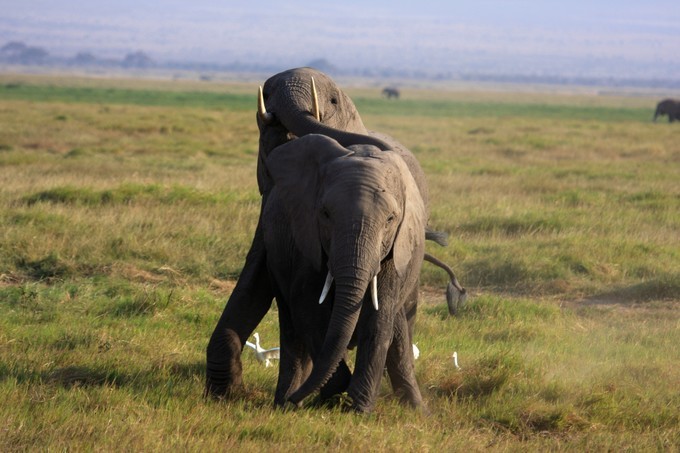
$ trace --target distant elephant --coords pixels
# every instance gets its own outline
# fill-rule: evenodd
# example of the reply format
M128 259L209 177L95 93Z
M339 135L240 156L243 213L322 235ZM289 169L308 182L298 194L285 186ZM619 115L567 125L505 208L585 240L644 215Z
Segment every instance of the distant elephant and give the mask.
M260 132L257 171L258 186L262 197L262 207L266 204L273 182L265 164L267 157L273 149L294 139L310 134L321 134L337 140L344 147L359 144L371 144L382 150L392 150L400 155L408 167L417 185L426 208L429 204L425 176L415 157L409 150L389 136L367 131L353 102L327 75L311 68L298 68L285 71L269 78L259 93L257 121ZM211 336L207 349L206 394L216 397L228 396L242 386L242 368L240 356L244 344L269 309L275 294L268 275L262 233L262 219L260 216L251 247L238 281ZM465 290L453 279L446 296L450 301L460 297L461 303L465 296ZM426 238L443 244L446 236L427 229Z
M680 101L675 100L671 99L665 99L657 104L657 107L654 116L653 121L657 122L656 121L658 116L663 115L667 115L669 123L675 120L680 120Z
M399 99L400 95L399 89L391 87L387 87L382 90L383 97L384 96L389 99L392 98Z
M321 135L311 134L273 149L264 164L274 183L262 213L263 232L267 261L279 307L281 338L281 360L275 403L280 405L287 399L296 405L309 395L336 378L336 383L329 386L338 394L346 389L353 410L367 412L373 408L385 367L395 390L404 403L417 407L422 406L422 398L416 381L412 341L418 293L419 272L423 261L427 212L414 178L398 153L368 145L342 146L334 139ZM356 365L348 385L349 371L343 360L354 334L357 342ZM334 291L324 304L320 304L332 283ZM321 279L308 279L310 266ZM313 361L312 374L307 375L310 353ZM325 288L317 284L328 273Z

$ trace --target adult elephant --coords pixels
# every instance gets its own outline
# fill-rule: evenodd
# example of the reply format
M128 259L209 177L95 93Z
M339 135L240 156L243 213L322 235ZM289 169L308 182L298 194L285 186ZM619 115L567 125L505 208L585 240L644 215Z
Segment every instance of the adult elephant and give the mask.
M663 115L668 115L668 121L672 122L676 120L680 121L680 101L675 100L671 99L665 99L658 103L655 112L653 120L656 122L658 116Z
M275 148L264 162L274 184L262 213L264 239L267 261L279 307L281 338L281 360L275 403L281 405L287 400L297 405L308 395L323 387L327 394L346 390L354 410L366 413L373 408L384 369L388 371L394 390L406 404L417 407L423 404L415 376L412 340L418 294L419 271L423 260L427 212L418 187L410 171L399 154L370 145L354 145L347 148L328 136L312 134ZM354 333L356 338L357 352L355 367L348 385L349 372L343 359ZM322 304L332 284L334 289L331 300ZM303 364L309 363L310 355L313 362L311 375ZM316 282L324 282L323 274L327 274L323 290Z
M312 68L296 68L274 75L266 81L259 97L257 121L260 132L260 150L258 164L258 182L261 194L266 192L270 181L262 171L263 160L273 148L292 139L309 134L322 134L334 139L344 146L350 146L356 144L371 144L382 150L394 150L404 159L416 182L427 207L428 193L425 175L416 158L407 148L389 135L367 130L351 99L325 74Z
M399 99L400 93L398 89L393 87L387 87L382 90L383 97L384 95L387 99L396 98L394 99Z
M264 89L259 91L257 122L260 131L257 170L257 179L263 207L266 203L273 183L264 164L266 158L274 148L298 137L311 133L344 133L358 142L367 132L351 99L325 74L309 68L299 68L276 74L266 81ZM242 367L240 356L243 345L269 309L274 296L267 269L262 230L262 219L260 215L251 247L236 285L212 334L207 349L206 394L219 398L231 395L242 387ZM321 96L314 96L310 86L312 76L316 80ZM315 104L317 113L312 113ZM323 117L318 113L323 110Z
M401 156L415 180L426 208L428 201L427 187L423 171L411 152L391 137L367 130L351 99L325 74L311 68L296 68L277 74L268 79L259 93L257 122L260 133L257 172L258 185L262 198L262 207L266 204L273 182L264 162L273 149L294 139L310 134L320 134L332 138L345 147L358 144L371 144L382 150L392 150ZM212 334L207 349L206 394L219 398L230 395L242 387L242 366L240 358L242 347L271 306L274 294L267 270L262 234L262 220L260 216L251 247L239 279ZM447 298L451 307L451 300L464 300L464 289L452 281L447 290ZM425 237L441 243L445 240L443 236L428 230Z

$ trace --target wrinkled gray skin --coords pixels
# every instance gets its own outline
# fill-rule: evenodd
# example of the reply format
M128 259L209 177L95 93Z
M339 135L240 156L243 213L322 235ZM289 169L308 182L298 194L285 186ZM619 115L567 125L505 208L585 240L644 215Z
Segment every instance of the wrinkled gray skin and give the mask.
M263 162L273 149L297 137L312 133L331 133L344 130L355 143L360 142L367 132L352 101L323 73L309 69L289 70L273 76L265 82L264 95L266 107L273 115L273 120L265 124L258 114L257 121L260 131L257 176L259 189L262 196L262 207L266 202L272 183ZM214 330L207 348L206 394L218 398L230 396L242 388L242 367L240 356L245 342L270 308L274 295L269 279L262 235L262 220L260 216L251 247L236 285ZM311 100L310 85L312 74L316 81L322 115L320 123L311 114Z
M266 109L274 118L266 123L258 114L257 121L260 132L257 177L264 207L272 185L272 180L266 169L264 162L273 149L295 138L314 133L329 136L345 147L357 144L371 144L382 150L392 150L402 157L417 184L426 209L428 204L427 187L424 174L417 161L409 150L389 136L367 131L351 99L325 74L310 68L299 68L278 73L266 81L263 90ZM214 330L207 347L206 394L218 398L227 397L242 388L242 367L240 356L244 344L271 306L274 294L267 271L266 258L262 236L262 220L260 216L251 247L236 285ZM312 114L312 99L310 85L312 76L315 81L319 98L320 121L316 120ZM437 238L436 233L428 232L428 238Z
M404 160L416 181L426 206L428 202L428 193L425 175L414 155L398 141L387 135L366 129L351 99L325 74L311 68L296 68L277 74L268 79L263 87L263 94L267 112L273 114L274 119L267 124L258 115L257 119L260 132L260 151L258 165L258 183L262 194L266 193L269 180L262 170L262 162L271 150L295 137L311 134L320 134L333 138L345 147L357 144L371 144L382 150L392 150L398 153ZM312 76L315 81L319 101L320 121L316 120L312 113L312 98L310 86Z
M408 168L397 153L382 150L370 145L356 145L346 148L327 136L312 134L274 149L266 160L265 165L274 183L263 211L263 232L267 261L279 307L281 333L281 359L275 403L282 404L287 399L295 405L320 388L338 393L346 388L353 410L366 413L373 408L383 373L386 367L395 391L406 404L417 407L423 404L416 380L411 346L418 294L418 280L424 252L426 210L417 186ZM322 285L309 278L310 272L323 280L328 270L334 278L334 290L323 304L318 304ZM348 386L349 372L343 360L353 334L358 342L355 369ZM369 284L377 274L379 310L375 309L371 300ZM313 361L312 374L304 364L309 364L310 354Z
M680 102L672 99L666 99L658 103L654 116L653 121L656 122L658 116L663 115L667 115L669 123L676 120L680 121Z

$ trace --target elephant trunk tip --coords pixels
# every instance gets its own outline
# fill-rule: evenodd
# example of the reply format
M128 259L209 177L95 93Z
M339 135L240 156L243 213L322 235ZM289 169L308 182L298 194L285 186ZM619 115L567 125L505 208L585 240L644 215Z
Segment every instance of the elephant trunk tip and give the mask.
M330 379L336 371L341 360L339 360L334 366L328 366L328 362L319 365L317 369L312 371L312 373L304 383L287 398L288 402L300 407L303 400L313 393L322 388Z

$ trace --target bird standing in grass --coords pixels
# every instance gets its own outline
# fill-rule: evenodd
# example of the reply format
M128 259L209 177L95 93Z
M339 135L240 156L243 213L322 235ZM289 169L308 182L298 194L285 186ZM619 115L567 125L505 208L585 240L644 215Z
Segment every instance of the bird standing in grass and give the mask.
M457 352L454 352L452 356L453 361L454 365L457 370L461 370L461 368L458 364L458 356Z
M259 333L255 332L253 336L255 340L255 344L254 344L246 340L245 346L252 348L255 352L256 357L259 362L264 363L266 367L272 366L271 360L276 360L280 359L280 348L278 347L269 349L265 349L261 347Z

